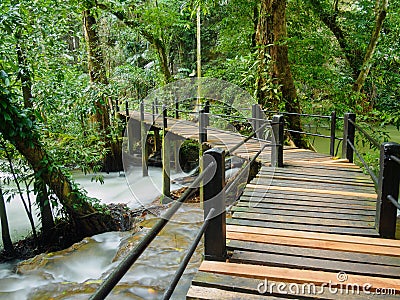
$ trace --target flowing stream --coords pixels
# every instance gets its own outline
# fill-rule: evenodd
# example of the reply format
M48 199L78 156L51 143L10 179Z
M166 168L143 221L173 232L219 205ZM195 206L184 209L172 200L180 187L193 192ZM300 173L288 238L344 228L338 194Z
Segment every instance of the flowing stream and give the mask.
M0 265L0 299L87 299L98 287L102 279L106 277L121 260L153 226L157 218L149 214L138 224L136 229L129 232L109 232L87 238L68 249L62 251L40 255L30 260L22 262L16 261ZM136 263L123 278L108 299L159 299L167 286L179 264L193 240L202 223L203 211L195 204L183 206L144 253ZM89 196L97 197L105 203L126 203L131 208L137 208L144 204L150 203L160 195L161 177L161 170L157 168L149 168L149 177L142 178L140 174L129 175L129 181L134 180L135 184L131 187L135 192L135 197L129 190L126 178L118 173L104 174L104 184L91 181L92 176L79 173L74 174L75 179L88 191ZM29 231L29 224L25 221L22 206L18 207L18 199L14 199L11 207L11 203L6 204L13 234L14 241ZM200 245L193 257L173 296L173 299L184 299L192 277L200 263L202 255L202 245ZM187 175L186 173L172 175L172 178ZM172 185L171 189L176 189L181 186Z

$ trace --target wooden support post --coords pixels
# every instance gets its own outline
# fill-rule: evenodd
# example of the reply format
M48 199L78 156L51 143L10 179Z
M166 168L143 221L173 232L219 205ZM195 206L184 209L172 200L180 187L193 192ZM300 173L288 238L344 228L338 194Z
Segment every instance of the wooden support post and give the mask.
M162 177L162 190L163 194L162 201L163 204L170 202L170 142L168 137L167 136L167 129L168 125L167 118L167 109L165 105L164 104L162 108L163 124L163 129L162 152L162 164L163 168Z
M271 166L278 167L283 167L283 154L284 132L284 116L282 115L274 115L272 119L272 130L273 136L272 141L273 145L271 149Z
M342 158L346 158L351 163L353 163L354 152L352 148L348 143L349 142L353 144L354 146L355 132L355 127L353 123L351 123L351 121L355 122L357 116L353 113L346 113L344 116L344 126L343 139L342 154Z
M140 103L140 119L141 135L141 139L142 167L142 173L143 177L148 176L148 165L147 167L148 159L147 139L147 133L146 126L144 120L144 105L143 101L141 102Z
M394 199L398 199L399 195L400 173L400 166L395 161L390 158L390 156L394 156L400 158L400 144L392 142L388 143L382 143L380 151L380 172L378 190L378 196L376 210L375 226L381 237L388 238L395 238L396 226L397 208L387 198L390 194Z
M204 108L205 118L205 127L209 126L209 121L210 109L210 105L209 101L206 101Z
M154 101L155 110L155 114L158 115L159 112L158 107L158 101L156 98Z
M218 148L214 148L204 152L202 170L212 162L216 164L209 172L210 176L205 176L203 188L203 199L202 199L204 210L204 217L206 217L211 209L211 208L215 208L215 214L210 221L209 225L204 234L204 250L206 260L221 261L225 261L227 256L226 247L226 219L225 196L224 186L225 184L225 151Z
M129 118L129 109L128 102L126 99L125 104L125 109L126 117Z
M152 121L154 126L155 120L155 115L156 117L155 108L155 104L153 101L152 106Z
M258 104L253 104L252 107L252 120L253 130L256 131L260 128L261 124L260 126L259 115L259 111L260 109ZM259 131L256 135L257 139L259 136Z
M333 157L335 156L335 146L336 134L335 136L336 130L336 112L334 111L332 111L330 121L331 119L330 130L330 156Z
M204 110L200 110L199 113L199 143L201 144L207 141L207 128L206 128L208 121L208 114L206 114Z
M175 97L175 118L178 119L179 119L179 102L177 97Z

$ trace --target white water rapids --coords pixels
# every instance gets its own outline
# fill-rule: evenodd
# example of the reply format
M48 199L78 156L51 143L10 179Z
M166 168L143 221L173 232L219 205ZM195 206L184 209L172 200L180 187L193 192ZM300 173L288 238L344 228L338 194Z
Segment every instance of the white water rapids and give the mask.
M22 263L16 272L17 261L0 265L0 299L13 299L17 300L32 299L87 299L94 292L101 282L128 252L146 233L153 225L157 218L149 216L139 224L141 228L138 233L130 232L108 232L85 239L71 248L63 251L45 254L36 257L28 263ZM137 262L124 277L108 299L159 299L196 234L202 222L203 212L197 205L188 205L179 210L172 220L154 241ZM88 191L88 195L99 198L104 203L126 203L131 208L136 208L144 204L150 203L161 194L159 188L161 184L161 169L149 167L149 177L142 178L140 173L133 175L135 184L131 187L135 192L136 199L128 188L126 179L118 173L104 174L104 184L91 181L92 176L75 173L74 178ZM24 236L29 230L29 224L19 200L16 198L6 205L14 242ZM172 299L184 299L192 276L200 263L202 252L201 244L193 258ZM172 178L188 175L183 173L173 175ZM176 189L180 186L173 185L171 189Z

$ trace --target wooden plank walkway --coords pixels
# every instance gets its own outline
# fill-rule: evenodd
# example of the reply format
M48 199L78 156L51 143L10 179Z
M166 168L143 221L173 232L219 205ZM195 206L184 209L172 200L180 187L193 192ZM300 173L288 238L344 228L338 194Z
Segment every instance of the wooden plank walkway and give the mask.
M306 150L296 149L286 149L284 153L285 168L272 169L266 161L261 158L263 165L258 175L245 189L239 201L232 210L234 214L227 221L227 242L229 257L226 262L203 261L193 281L187 299L344 299L373 299L382 291L390 294L395 290L400 294L400 240L379 239L374 226L376 194L371 180L357 166ZM398 295L379 295L384 299L398 299ZM359 292L351 290L351 286L359 287ZM363 286L367 287L364 293Z
M380 239L374 227L376 194L372 181L358 167L343 160L332 160L329 156L302 149L292 148L284 148L284 168L270 168L270 148L265 148L259 159L262 164L260 172L246 187L239 201L232 209L232 217L227 219L227 236L228 258L225 262L203 261L187 294L187 299L370 299L400 299L400 240ZM214 129L208 129L209 143L211 147L231 148L241 139L239 135ZM197 139L198 129L196 124L188 121L168 119L168 131L185 138ZM253 156L260 148L262 141L251 140L237 150L234 154L245 158ZM152 123L152 116L146 116L146 122ZM130 115L138 120L139 116L134 113ZM395 289L398 295L391 295Z

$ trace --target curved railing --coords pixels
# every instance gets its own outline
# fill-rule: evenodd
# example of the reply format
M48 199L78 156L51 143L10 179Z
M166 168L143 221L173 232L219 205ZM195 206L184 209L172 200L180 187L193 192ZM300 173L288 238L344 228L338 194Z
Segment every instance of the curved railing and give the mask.
M225 220L226 216L226 196L244 175L266 147L272 147L272 154L277 160L280 155L276 152L282 152L283 146L283 122L263 120L264 124L255 130L249 135L227 150L216 148L205 151L203 155L201 171L199 175L173 205L166 211L152 228L128 254L104 281L90 299L93 300L104 299L112 290L160 232L185 201L201 186L203 190L201 201L204 208L204 221L194 240L180 264L163 295L161 299L170 299L176 287L203 235L204 235L204 254L206 259L215 260L226 260ZM274 138L275 142L265 141L256 154L244 164L233 179L227 185L225 181L225 157L231 155L238 149L262 131L269 126L273 131L282 133L279 138ZM210 108L206 106L198 112L199 122L199 139L202 143L207 141L207 129L210 113ZM154 118L161 111L162 116L162 129L166 129L168 124L168 114L166 106L157 104L150 107ZM145 109L143 101L139 104L140 120L144 123ZM126 106L125 116L129 116L128 104ZM169 176L169 174L163 172L163 176ZM281 139L279 144L275 141ZM176 109L175 114L180 113Z
M196 186L201 183L208 171L212 168L214 172L211 178L207 179L203 187L202 199L204 211L204 222L176 272L164 294L162 300L170 298L201 238L204 234L204 254L206 260L215 260L224 261L226 257L226 194L230 192L266 147L271 147L271 165L283 167L283 153L284 115L289 113L281 112L270 120L265 119L263 112L258 105L253 105L251 118L245 118L236 115L233 119L240 119L251 124L253 129L251 134L246 137L242 136L241 141L225 151L217 148L208 150L204 152L202 161L201 172L194 182L163 216L142 240L107 278L91 299L103 299L121 279L130 267L139 258L141 254L167 223L170 218L194 191ZM302 116L327 119L331 120L331 136L317 135L322 137L331 139L331 155L335 145L334 140L343 141L342 156L353 163L354 152L363 164L367 165L355 147L354 140L356 129L362 134L375 146L381 149L380 170L379 177L371 175L378 188L378 194L376 216L376 227L382 237L394 237L396 222L396 214L399 207L398 201L400 176L400 145L395 143L385 143L381 145L370 136L368 132L356 123L354 114L347 114L342 118L337 118L334 112L329 116L306 114L298 114ZM194 114L198 120L199 143L207 142L207 133L209 129L209 118L213 115L212 106L208 103L194 111L182 109L176 101L172 110L168 110L165 105L154 103L147 108L153 116L153 120L161 111L162 115L161 129L166 133L168 126L168 113L176 119L183 114ZM258 151L239 171L234 179L226 185L225 178L225 157L232 154L245 143L253 139L264 142ZM344 119L344 131L343 138L336 138L335 133L337 119ZM138 106L140 110L140 121L144 124L145 108L143 101ZM264 134L267 127L273 132L273 140L266 140ZM287 129L287 131L311 135L315 134ZM233 117L227 113L221 113L222 118ZM163 171L164 177L168 179L169 173ZM129 116L128 104L124 115ZM374 172L366 168L372 175ZM223 106L219 109L229 109ZM169 191L163 190L164 195Z

